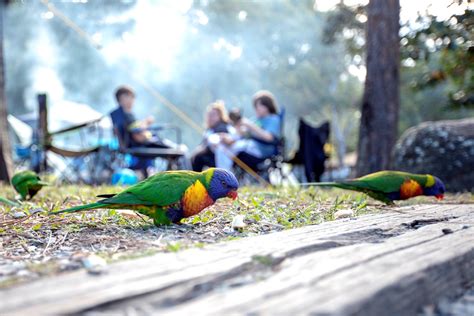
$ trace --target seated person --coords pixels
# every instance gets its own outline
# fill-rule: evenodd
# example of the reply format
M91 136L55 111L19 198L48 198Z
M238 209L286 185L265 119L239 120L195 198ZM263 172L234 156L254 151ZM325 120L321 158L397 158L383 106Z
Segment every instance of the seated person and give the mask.
M207 109L206 116L206 124L207 128L204 134L204 138L202 142L195 151L191 158L193 171L202 171L204 167L228 167L228 165L222 164L218 156L216 156L216 151L221 145L221 139L222 135L235 135L235 130L228 122L227 112L225 106L222 102L217 101L217 102L210 104ZM232 167L232 161L231 159L230 168Z
M165 139L161 139L156 135L152 134L149 129L155 119L151 116L141 121L137 120L132 112L135 100L135 93L132 88L125 86L120 86L116 91L115 96L119 107L110 114L118 136L127 143L125 144L128 148L139 147L170 148L177 147L170 141Z
M222 139L224 143L230 145L230 151L251 168L257 171L257 165L277 153L277 145L281 135L281 126L280 117L277 113L277 105L274 97L269 91L258 91L253 98L253 104L257 118L255 123L246 118L237 119L235 126L238 132L243 138L238 140L227 135L223 135Z

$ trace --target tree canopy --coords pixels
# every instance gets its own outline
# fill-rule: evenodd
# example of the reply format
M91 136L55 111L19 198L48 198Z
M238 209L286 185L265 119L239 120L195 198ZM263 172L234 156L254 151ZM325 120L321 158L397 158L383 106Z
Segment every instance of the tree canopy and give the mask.
M268 89L275 94L280 105L287 109L286 133L291 147L295 147L297 117L303 116L314 123L329 119L347 139L349 150L355 149L363 82L364 50L363 29L365 23L364 8L345 7L341 4L334 11L322 12L315 9L313 1L223 1L210 0L185 2L161 1L153 4L142 2L54 2L55 6L89 36L89 40L67 25L40 3L12 2L5 15L5 59L9 113L20 114L33 110L36 104L34 93L43 91L73 101L87 103L105 114L115 106L113 91L119 84L129 84L135 87L138 95L136 110L139 116L155 115L158 122L174 122L184 127L184 141L192 148L199 142L196 131L184 124L136 81L138 77L190 115L198 124L202 124L203 113L207 104L217 99L223 99L229 107L241 107L247 116L254 116L250 98L258 89ZM462 30L471 21L458 18L449 22L427 23L431 17L424 17L424 27L408 33L402 38L401 130L425 120L463 116L472 88L471 69L461 70L451 58L463 59L467 68L472 66L458 48L473 42L467 38L462 42L455 36L473 36ZM435 49L426 46L427 55L422 54L422 30L431 37L444 31L428 29L427 25L452 29L451 42L434 38ZM437 69L445 79L436 84L429 80ZM461 109L455 110L446 106L449 100L459 99ZM420 48L418 56L406 54L411 46ZM99 50L90 45L90 39L96 42ZM460 70L464 75L464 80L456 75Z
M431 14L420 14L416 20L405 22L401 27L400 35L401 63L401 100L400 131L426 120L437 120L447 118L460 118L473 113L474 101L474 53L472 28L474 21L472 10L467 9L461 14L453 14L449 19L441 19ZM366 25L366 7L361 5L351 6L340 3L335 10L329 13L325 27L323 42L330 45L343 41L353 64L359 67L365 64L365 46L364 33ZM462 5L464 1L446 2L446 6Z

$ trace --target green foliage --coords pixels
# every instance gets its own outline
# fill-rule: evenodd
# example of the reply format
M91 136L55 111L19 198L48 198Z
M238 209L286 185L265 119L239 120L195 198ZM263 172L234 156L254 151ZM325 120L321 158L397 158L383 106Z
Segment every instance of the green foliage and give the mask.
M337 4L335 10L329 12L327 16L323 32L322 43L329 45L333 45L340 42L344 42L348 52L351 56L354 63L358 65L363 64L363 57L365 54L365 22L367 21L366 10L364 5L349 6L341 2Z
M446 21L439 21L436 16L426 15L420 15L417 21L408 22L401 27L401 104L399 126L400 132L423 121L447 119L456 119L474 115L474 93L474 52L472 44L474 40L472 31L473 21L473 10L467 10L462 14L454 15ZM331 45L341 41L345 44L351 63L357 66L363 65L365 61L365 23L367 18L365 12L365 6L347 6L341 3L328 15L324 32L323 42ZM464 1L458 1L460 5Z
M466 10L461 14L456 14L446 21L440 21L434 16L419 17L418 23L425 25L421 29L409 32L401 39L402 49L402 57L406 60L413 60L417 62L428 62L433 60L437 63L434 67L425 71L421 79L414 84L412 88L423 89L443 83L448 85L447 93L449 98L450 105L454 107L467 106L474 106L474 36L472 29L474 26L474 14L472 10Z

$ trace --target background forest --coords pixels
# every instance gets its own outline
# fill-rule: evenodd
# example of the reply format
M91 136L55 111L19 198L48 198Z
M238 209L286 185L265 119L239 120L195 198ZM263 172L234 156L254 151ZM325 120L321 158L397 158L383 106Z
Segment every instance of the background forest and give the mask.
M192 149L200 140L196 131L184 124L140 84L141 80L190 115L198 124L202 124L204 110L207 104L217 99L223 99L229 108L241 107L245 115L252 116L251 96L259 89L268 89L274 93L280 105L287 109L286 129L289 150L296 147L296 129L299 116L317 124L328 119L332 124L333 143L344 152L356 149L359 111L365 73L364 28L367 19L363 0L353 5L342 1L329 8L323 1L295 0L264 1L168 1L151 2L139 1L53 1L55 7L82 29L84 34L67 26L39 1L14 1L5 12L5 57L7 102L9 113L19 115L37 110L36 92L47 92L52 104L65 100L88 104L105 115L116 106L113 96L114 89L121 84L128 84L136 88L138 94L136 110L139 117L154 115L158 122L171 122L183 126L184 142ZM423 121L465 117L473 114L473 15L466 2L436 1L448 6L450 14L438 10L426 0L424 9L407 17L402 0L401 31L401 101L399 133Z

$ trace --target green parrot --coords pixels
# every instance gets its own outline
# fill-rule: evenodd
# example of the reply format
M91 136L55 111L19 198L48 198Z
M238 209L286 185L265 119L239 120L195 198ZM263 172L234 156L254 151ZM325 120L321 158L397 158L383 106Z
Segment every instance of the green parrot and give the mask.
M48 186L49 183L42 181L38 175L33 171L25 170L27 171L22 171L17 173L12 177L11 182L15 190L20 194L22 199L25 200L29 195L29 199L33 198L37 193L44 186Z
M362 192L377 200L381 201L387 204L393 204L393 200L405 200L419 195L434 196L438 199L442 199L445 191L445 184L438 178L428 174L414 174L398 171L379 171L362 177L350 180L334 182L307 183L304 185L321 186L327 186Z
M229 197L233 199L237 198L238 181L232 173L226 170L217 168L211 168L200 173L191 171L169 171L158 173L132 186L117 194L105 194L97 196L105 198L97 202L54 212L51 214L57 214L65 212L72 212L102 208L109 209L130 209L152 218L156 226L178 223L183 219L197 214L220 198Z

